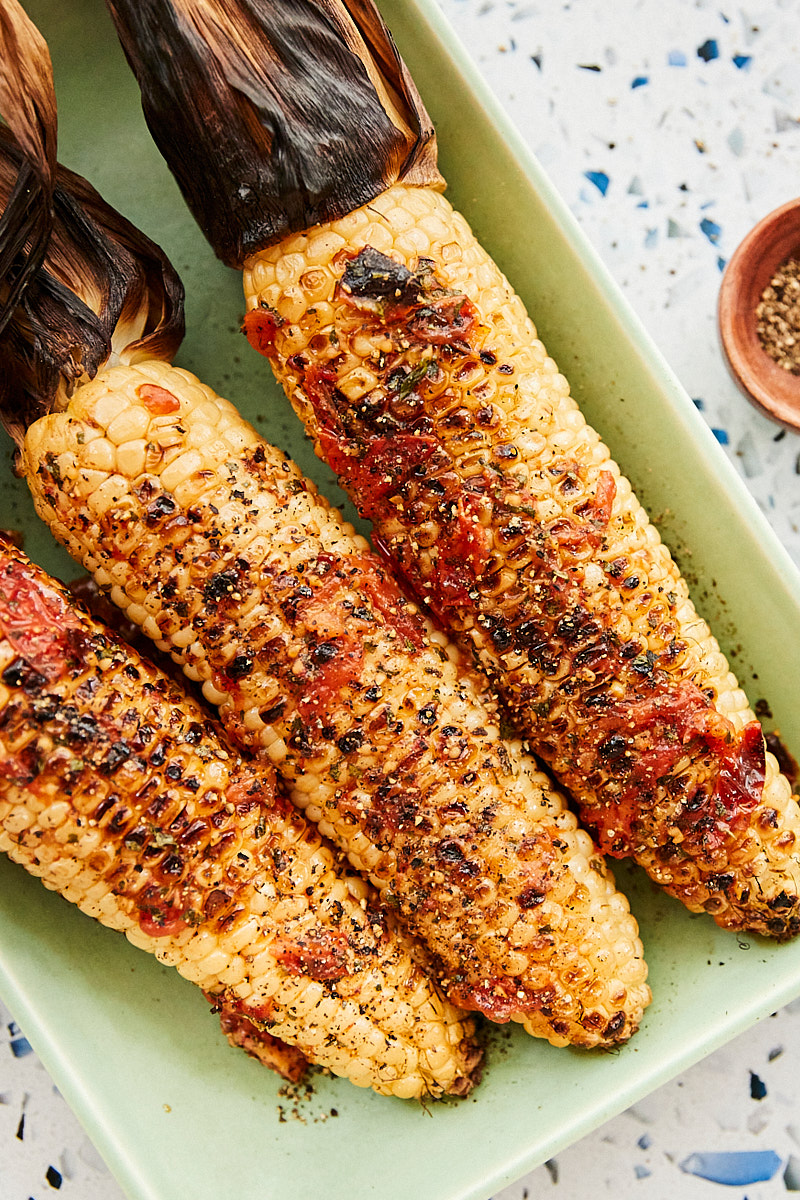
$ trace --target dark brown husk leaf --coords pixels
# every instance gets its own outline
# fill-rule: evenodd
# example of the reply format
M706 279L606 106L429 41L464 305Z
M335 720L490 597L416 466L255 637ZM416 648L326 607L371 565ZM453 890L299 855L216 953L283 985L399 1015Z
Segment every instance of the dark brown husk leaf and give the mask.
M142 0L107 0L126 54L139 81L146 120L193 213L221 260L239 268L249 255L293 232L346 215L400 180L411 184L444 186L436 165L436 140L432 123L389 33L370 0Z
M145 355L170 359L183 337L183 288L165 253L108 205L84 179L55 163L56 107L49 61L43 40L13 0L7 0L0 18L0 103L8 126L0 126L0 318L0 418L17 440L32 421L53 409L62 393L69 393L76 379L93 377L112 354L125 361Z
M123 362L146 356L171 360L182 340L184 327L182 283L163 252L102 199L85 180L59 165L53 199L55 219L42 266L30 277L0 339L0 357L4 366L0 380L0 418L17 440L34 419L54 409L61 395L69 395L76 380L93 377L112 355ZM0 129L0 204L5 198L3 187L7 164L18 148L10 145L7 131Z
M17 299L40 264L46 247L52 220L52 195L56 162L56 113L51 60L44 39L16 1L9 0L0 10L0 110L24 153L5 192L7 198L0 224L0 332L7 322Z

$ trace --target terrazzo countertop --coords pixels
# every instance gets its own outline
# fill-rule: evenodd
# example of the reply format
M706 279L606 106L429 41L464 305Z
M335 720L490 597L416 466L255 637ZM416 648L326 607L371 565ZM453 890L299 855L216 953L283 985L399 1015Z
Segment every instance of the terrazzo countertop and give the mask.
M800 438L769 423L745 402L727 375L716 339L716 298L724 265L745 233L767 212L795 196L800 186L800 7L795 0L766 0L729 7L699 0L460 0L440 0L442 11L562 195L740 473L795 562L800 566ZM687 1200L769 1200L800 1190L800 1001L780 1011L512 1186L494 1195L496 1200L583 1200L588 1195L657 1200L679 1195ZM42 1200L56 1192L66 1200L115 1200L123 1196L9 1013L0 1006L0 1200Z

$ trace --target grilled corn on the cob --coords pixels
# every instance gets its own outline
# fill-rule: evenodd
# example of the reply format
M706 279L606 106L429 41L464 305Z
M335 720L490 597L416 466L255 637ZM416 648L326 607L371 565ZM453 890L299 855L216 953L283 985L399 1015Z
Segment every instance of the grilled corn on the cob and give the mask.
M267 354L306 428L417 594L481 661L532 744L571 792L606 853L635 857L657 882L693 909L712 912L720 924L788 937L800 928L800 816L788 782L766 750L760 728L717 643L689 599L687 585L600 438L585 422L517 297L461 218L436 191L399 185L341 220L292 237L248 260L245 272L249 338Z
M256 1025L240 1012L220 1004L209 994L208 999L219 1011L222 1032L230 1044L241 1049L291 1082L298 1083L303 1079L309 1065L308 1061L299 1049L282 1041L271 1034L262 1026ZM121 641L155 663L184 688L186 681L180 668L167 656L153 652L152 644L143 636L139 627L124 619L124 615L97 586L91 576L85 575L69 581L68 587L70 596L83 605L96 620L106 627Z
M497 1019L519 1019L536 1035L588 1045L621 1040L635 1028L648 995L636 925L586 835L518 746L500 740L497 713L475 675L458 665L453 647L423 623L371 552L281 453L267 446L230 406L185 372L155 361L105 370L75 393L66 411L42 418L28 430L21 461L41 517L129 616L200 681L236 742L252 750L266 748L295 800L371 879L435 955L451 998Z
M637 859L657 882L695 911L706 910L724 925L787 938L800 930L800 811L718 646L689 600L685 582L597 434L588 428L510 285L439 191L432 128L370 0L315 0L253 17L247 4L209 2L215 19L200 18L192 0L109 0L126 53L140 81L147 122L219 257L245 269L247 337L269 359L321 455L333 468L416 594L483 664L532 745L572 793L605 852ZM362 136L361 109L340 87L345 70L310 37L301 53L291 39L296 19L329 30L333 10L341 48L359 54L378 116L391 124L398 113L385 96L392 87L401 96L412 172ZM340 159L324 155L306 170L308 126L296 113L286 79L313 80L311 125L322 145L344 133L363 156L374 185L367 203ZM247 58L247 103L232 63L232 44ZM203 102L190 107L172 102L189 84ZM197 152L190 165L182 147L190 140ZM212 107L219 115L213 124L199 116ZM251 39L269 52L248 53Z
M9 320L8 362L17 365L3 406L8 424L24 447L21 460L43 517L136 621L200 679L237 739L248 747L267 747L297 799L373 878L411 928L423 936L453 998L502 1020L512 1017L555 1043L614 1044L630 1036L649 997L635 922L585 835L517 749L500 742L494 706L486 702L473 675L458 677L445 639L432 636L365 546L281 455L267 447L224 400L163 360L175 347L180 311L178 283L165 257L75 176L60 172L51 250ZM77 287L81 302L53 310L32 300ZM68 390L75 392L67 407L21 429L36 411L65 405ZM0 136L7 157L14 158L12 138ZM117 367L99 370L112 351Z
M402 1098L467 1092L479 1057L471 1040L471 1024L440 996L413 959L411 948L362 882L344 872L317 833L277 792L270 765L242 761L231 751L199 705L69 600L66 592L4 541L0 541L0 848L45 884L200 986L223 1011L223 1027L234 1042L296 1074L304 1057L360 1085ZM297 1048L269 1047L260 1030Z

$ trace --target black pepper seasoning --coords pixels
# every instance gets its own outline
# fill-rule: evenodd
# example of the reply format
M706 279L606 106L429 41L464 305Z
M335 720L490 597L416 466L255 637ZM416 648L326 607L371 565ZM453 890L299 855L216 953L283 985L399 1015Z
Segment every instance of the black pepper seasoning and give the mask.
M790 257L778 267L769 284L764 290L756 310L758 321L757 331L761 344L765 351L781 368L793 374L800 374L800 258Z

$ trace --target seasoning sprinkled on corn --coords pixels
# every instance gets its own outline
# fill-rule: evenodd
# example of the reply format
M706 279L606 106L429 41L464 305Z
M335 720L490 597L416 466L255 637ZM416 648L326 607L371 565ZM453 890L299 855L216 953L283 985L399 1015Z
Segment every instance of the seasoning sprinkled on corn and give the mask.
M77 906L200 986L222 1013L223 1029L232 1041L295 1079L307 1060L389 1096L414 1097L468 1093L480 1056L471 1039L472 1024L440 996L414 960L414 951L362 881L342 870L329 847L276 790L273 768L237 757L198 703L70 600L68 593L7 543L0 539L0 849Z
M761 729L716 642L689 598L686 583L600 439L587 425L509 285L444 198L433 191L397 186L339 222L287 240L247 262L248 336L267 355L318 449L374 528L377 540L416 594L480 661L531 743L578 802L582 817L608 855L635 858L655 880L695 911L706 910L723 925L783 938L797 933L800 874L800 815L789 784L766 749Z
M185 372L155 362L107 370L79 389L66 410L35 422L25 440L21 459L39 513L118 605L198 680L236 742L252 750L266 749L299 804L375 883L409 928L426 941L453 1000L498 1019L518 1018L538 1036L590 1045L629 1036L648 997L636 925L587 837L517 744L502 742L496 708L445 638L423 623L366 545L314 491L284 456L266 445L232 408ZM124 465L134 429L149 467ZM150 411L154 388L159 396L158 413Z

